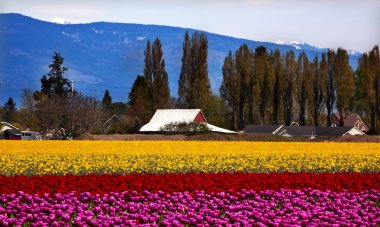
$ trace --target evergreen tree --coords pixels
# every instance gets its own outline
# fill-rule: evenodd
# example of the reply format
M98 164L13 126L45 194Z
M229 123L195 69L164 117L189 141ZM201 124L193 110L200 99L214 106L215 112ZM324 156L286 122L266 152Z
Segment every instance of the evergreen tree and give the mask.
M144 76L138 75L135 80L134 82L131 90L128 97L128 105L131 106L136 104L143 105L139 102L143 101L146 102L147 100L146 94L147 86L146 80Z
M143 123L148 122L151 116L151 112L148 104L150 101L147 95L148 86L146 82L145 76L137 76L128 97L128 104L130 108L129 107L128 111L130 115L138 117L141 121Z
M3 118L4 121L8 122L12 122L13 120L12 116L15 112L17 110L16 108L16 104L13 99L14 98L9 97L8 101L4 103L5 114Z
M296 97L299 108L299 123L302 127L306 125L306 107L309 90L309 80L310 82L309 73L309 61L307 57L305 52L302 52L299 56L297 64L297 72L296 76L295 89Z
M294 53L291 49L291 51L287 52L284 57L284 71L282 80L283 84L282 91L283 106L284 116L284 121L285 125L290 125L291 122L293 117L293 98L294 90L295 84L294 86L294 81L297 71L297 62L296 62Z
M70 84L68 79L63 77L64 73L69 69L66 67L62 66L64 59L60 54L55 52L54 56L53 57L53 62L49 65L50 71L47 75L43 75L41 79L41 89L40 93L41 93L48 96L49 97L53 95L54 94L60 95L65 94L65 93L70 91Z
M349 110L350 106L354 93L354 77L353 72L349 64L349 60L348 56L347 51L341 48L338 48L334 63L334 72L336 79L336 105L338 112L340 116L340 126L344 126L343 121L344 117L344 113L345 113Z
M102 100L102 104L104 108L109 109L112 103L112 97L111 97L109 92L108 89L106 89L104 95L103 99Z
M335 53L334 51L329 49L327 53L327 69L324 76L326 77L325 81L326 93L325 100L327 112L327 126L331 126L331 122L333 110L335 102L336 96L335 91L336 93L336 79L334 67L335 57Z

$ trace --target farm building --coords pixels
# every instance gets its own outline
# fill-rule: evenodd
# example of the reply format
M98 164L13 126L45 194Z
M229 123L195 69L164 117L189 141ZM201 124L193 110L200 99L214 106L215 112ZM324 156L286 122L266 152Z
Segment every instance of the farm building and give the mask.
M11 140L21 140L21 131L17 129L7 129L3 132L4 136L4 139Z
M17 130L19 129L15 126L7 122L2 122L4 121L0 122L0 132L3 132L8 129L17 129Z
M359 129L354 127L331 127L309 126L284 126L274 133L274 134L286 137L301 136L299 137L313 138L321 136L324 137L335 137L349 135L364 135L366 134Z
M13 125L9 123L5 122L1 122L0 125L0 139L15 140L41 140L41 135L37 132L26 130L28 131L21 131L20 129Z
M242 130L244 133L260 135L273 135L285 125L247 125L247 126L242 129Z
M344 127L355 127L364 132L368 131L369 129L368 127L358 114L350 113L346 113L343 117L343 121ZM332 126L339 126L340 119L340 115L338 113L334 113L331 120L332 124Z
M5 132L8 130L20 130L17 127L7 122L0 122L0 139L6 139L18 137L17 136L13 134L16 133L17 135L16 131L11 132L13 131Z
M163 127L168 124L178 122L186 122L188 123L193 122L197 122L204 123L212 132L227 133L236 133L236 132L218 127L211 124L207 123L206 119L200 109L158 109L153 116L149 123L143 126L139 131L144 133L155 132L160 132Z

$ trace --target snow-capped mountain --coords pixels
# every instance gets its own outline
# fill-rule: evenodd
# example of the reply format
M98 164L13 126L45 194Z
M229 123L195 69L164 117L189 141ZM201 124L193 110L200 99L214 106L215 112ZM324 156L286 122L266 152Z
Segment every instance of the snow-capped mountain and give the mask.
M87 94L102 98L105 88L109 90L114 101L127 101L128 93L137 75L143 74L144 51L148 40L153 41L157 36L161 40L169 79L171 95L176 97L181 66L182 48L185 31L192 33L197 30L176 27L120 23L101 22L84 24L72 24L64 23L68 20L54 20L55 23L38 20L18 14L0 14L0 80L2 84L0 91L0 103L4 103L9 96L14 97L17 103L21 104L20 98L23 88L39 89L41 77L49 71L48 66L52 59L54 52L60 52L64 58L64 63L69 69L66 75L70 80L76 81L75 88ZM302 42L276 43L255 41L230 37L206 32L209 46L208 53L208 68L212 90L217 95L222 81L222 64L229 51L235 52L245 42L252 50L261 45L266 47L269 51L278 49L283 53L292 49L297 56L304 50L310 59L326 50ZM350 64L356 68L360 54L350 51Z
M54 17L49 20L49 22L59 24L71 24L69 20L67 19L54 16Z

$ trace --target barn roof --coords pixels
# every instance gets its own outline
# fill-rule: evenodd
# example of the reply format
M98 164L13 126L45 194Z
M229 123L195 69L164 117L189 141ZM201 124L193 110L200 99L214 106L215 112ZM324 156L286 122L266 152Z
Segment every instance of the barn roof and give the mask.
M205 119L204 115L200 109L158 109L153 116L149 123L143 126L140 130L140 132L156 132L160 131L160 128L167 124L175 122L190 122L194 121L198 114L201 114L204 119ZM207 121L204 123L209 127L211 131L215 132L230 133L235 133L235 132L215 126L207 123Z
M360 116L358 114L352 113L345 113L343 116L343 123L345 127L356 127L356 124L359 119L362 122L364 131L368 131L369 129L367 125L362 121ZM334 113L333 115L336 119L338 122L340 119L340 115L338 113ZM336 123L338 123L337 121Z

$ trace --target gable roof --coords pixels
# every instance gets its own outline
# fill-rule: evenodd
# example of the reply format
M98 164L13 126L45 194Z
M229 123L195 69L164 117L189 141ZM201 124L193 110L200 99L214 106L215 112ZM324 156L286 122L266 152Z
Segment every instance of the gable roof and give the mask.
M241 130L244 131L244 133L261 134L273 134L274 132L284 126L282 125L248 125Z
M4 121L0 122L0 131L3 132L8 129L17 129L17 130L19 129L15 126L7 122L2 122Z
M287 134L291 136L342 136L348 133L353 129L357 130L356 134L359 134L364 135L364 133L357 129L353 127L331 127L311 126L285 126L279 130L276 134L279 135Z
M167 124L175 122L193 122L200 113L205 121L204 123L209 127L211 131L215 132L230 133L237 133L232 131L215 126L207 123L207 122L201 110L202 109L158 109L155 113L150 121L140 129L140 132L156 132L160 131L160 128Z
M359 115L354 113L345 113L343 117L343 123L345 127L356 127L356 122L359 120L362 125L363 126L359 127L365 131L367 131L369 130L368 126L364 123ZM336 121L338 121L340 120L340 116L338 113L334 113L333 116L335 117ZM340 123L338 122L337 122L335 123Z
M105 125L112 121L113 120L121 121L121 120L117 114L115 114L109 118L103 125Z

